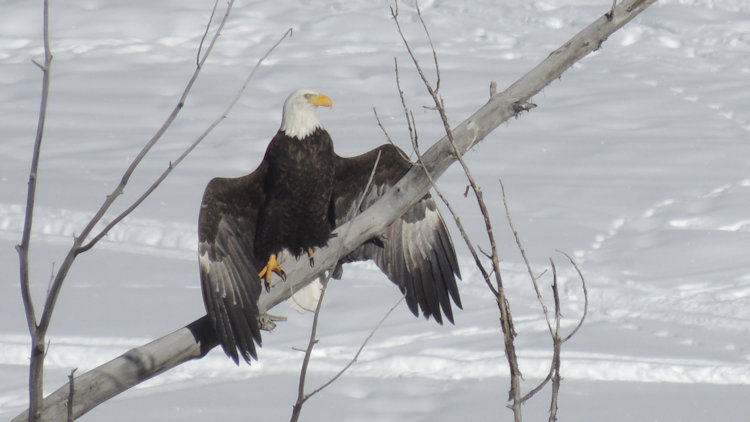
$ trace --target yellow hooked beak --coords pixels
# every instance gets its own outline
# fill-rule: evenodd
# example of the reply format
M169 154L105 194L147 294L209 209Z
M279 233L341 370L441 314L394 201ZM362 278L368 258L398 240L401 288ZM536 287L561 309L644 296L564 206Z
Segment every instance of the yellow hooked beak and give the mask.
M323 94L317 94L319 95L313 97L308 100L311 104L318 106L325 106L331 108L332 108L332 103L331 99L327 96Z

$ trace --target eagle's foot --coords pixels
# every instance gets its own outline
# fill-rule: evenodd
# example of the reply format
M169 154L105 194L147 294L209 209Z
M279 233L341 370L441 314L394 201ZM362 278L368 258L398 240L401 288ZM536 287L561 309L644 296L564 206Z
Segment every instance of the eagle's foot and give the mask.
M276 273L280 278L281 276L282 281L286 281L286 277L285 273L278 263L276 254L271 254L269 258L266 266L259 272L259 276L262 280L265 286L266 292L270 292L270 280L273 273Z
M307 254L309 258L309 261L310 267L314 267L314 252L313 248L307 248Z

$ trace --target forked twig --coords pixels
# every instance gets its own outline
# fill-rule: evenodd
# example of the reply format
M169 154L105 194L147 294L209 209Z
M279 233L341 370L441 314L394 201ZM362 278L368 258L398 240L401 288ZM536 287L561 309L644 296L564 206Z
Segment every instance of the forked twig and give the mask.
M480 260L475 248L468 235L458 214L453 207L437 184L429 170L424 166L421 152L415 137L412 138L412 148L415 152L417 159L417 165L422 169L429 180L432 188L441 200L446 206L451 214L461 235L471 254L477 267L481 273L488 288L497 296L497 291L492 284L490 279L491 273L488 273ZM413 116L407 106L403 91L400 88L400 79L397 64L395 68L396 81L404 113L407 117L407 122L411 134L413 121L409 121L409 115ZM378 117L378 123L386 134L390 142L390 138L380 122Z
M211 25L213 21L218 5L218 0L215 0L204 32L201 38L196 55L196 67L202 67L201 60L201 54L204 43L207 36L210 30Z
M309 340L304 356L300 372L298 388L298 393L297 400L293 406L293 412L290 421L295 422L299 419L302 407L307 398L304 391L306 377L310 359L314 345L317 343L317 331L318 321L322 304L327 286L327 283L323 283L320 295L318 299L313 318Z
M21 243L16 247L19 253L21 292L32 342L29 383L30 402L29 407L29 420L34 421L39 417L42 399L44 357L45 353L45 338L62 285L76 257L81 253L91 248L110 229L149 195L174 167L175 163L170 163L169 168L143 196L121 216L107 226L100 234L87 244L83 244L118 196L122 193L132 174L146 155L171 125L184 105L186 99L192 87L217 40L220 32L227 20L234 0L229 1L223 18L205 53L200 57L201 50L216 9L216 3L200 44L195 71L186 86L177 104L157 132L145 145L123 174L120 183L104 202L79 235L74 238L74 242L49 286L40 318L38 323L30 290L29 263L28 257L34 209L39 160L46 113L52 57L49 40L49 13L48 0L44 0L44 36L45 64L34 63L44 72L42 95L37 132L32 159L24 225ZM178 159L179 163L195 146L197 142Z
M292 34L292 28L289 28L276 43L269 48L266 52L257 62L246 78L243 84L227 107L195 140L185 151L173 161L170 161L167 167L163 172L141 196L136 200L124 211L112 220L90 241L85 245L78 248L78 253L84 252L90 249L99 241L116 225L131 213L162 183L175 167L181 163L211 132L217 126L225 119L238 102L245 90L265 59L280 45L282 41Z
M576 334L582 326L587 316L588 310L589 300L587 287L585 279L580 268L574 260L566 253L562 251L558 250L558 252L564 255L569 261L576 271L581 282L583 292L584 296L584 309L582 314L577 324L574 328L562 341L563 343L566 342Z
M470 170L456 144L450 126L445 109L443 100L439 97L438 92L432 85L425 75L421 66L403 32L398 17L398 4L396 0L396 6L391 8L391 13L397 27L402 40L425 87L432 98L436 109L439 113L447 137L457 161L459 162L471 185L484 220L485 227L490 245L493 270L495 275L496 287L493 291L496 295L497 303L501 318L501 323L504 339L505 354L509 365L511 377L511 387L509 393L515 420L521 421L521 401L520 384L521 372L519 366L514 343L515 333L508 301L504 293L500 269L498 252L491 221L481 189L477 184L472 175ZM429 31L417 5L417 11L424 30L429 38ZM437 55L431 42L434 60L437 61Z
M549 420L555 420L556 416L560 379L559 371L561 345L579 329L585 318L588 300L584 281L580 270L570 257L566 255L577 270L584 286L585 303L584 314L573 332L564 339L560 339L560 304L556 269L552 260L553 278L553 291L555 302L555 327L553 328L547 308L543 300L538 284L538 276L535 276L520 238L511 218L504 187L500 181L507 220L513 232L515 240L526 266L539 302L544 313L549 332L553 339L553 357L550 370L544 381L525 396L521 397L519 380L520 373L513 343L514 332L511 317L503 290L499 269L499 261L489 214L483 199L482 192L474 180L455 143L445 111L444 100L438 96L439 84L432 88L402 31L398 19L398 7L396 2L395 8L391 8L391 12L405 46L426 88L433 99L435 106L431 108L439 112L449 142L469 181L469 185L474 192L481 212L485 220L485 225L491 246L491 253L484 253L493 261L493 270L497 279L497 290L489 282L489 276L485 271L463 229L457 216L448 202L437 187L429 172L422 166L431 184L453 215L459 229L488 285L498 299L505 340L506 353L511 371L511 385L510 394L512 401L511 407L518 422L521 418L521 404L541 389L549 380L553 381L553 394ZM430 43L436 68L438 69L437 55L425 21L417 4L417 13ZM411 131L412 130L403 93L398 82L398 70L396 70L399 93ZM421 165L422 159L418 145L412 138L412 144ZM495 88L491 83L490 94L494 96ZM440 75L438 70L437 75L438 84ZM520 110L526 107L524 102Z
M177 104L163 124L141 150L125 171L118 186L106 198L104 202L80 234L74 239L74 243L62 263L47 296L39 327L45 331L50 322L52 313L64 280L71 266L77 255L91 248L97 242L93 241L84 246L83 244L96 226L117 198L123 191L133 173L142 160L171 125L183 107L189 93L201 70L203 65L211 52L229 16L234 0L229 0L223 18L203 56L186 86ZM94 238L98 241L103 235Z
M394 304L384 315L375 327L370 332L364 340L351 360L333 377L325 383L320 386L307 395L306 399L316 394L334 382L342 375L355 363L369 341L380 328L382 325L396 308L402 303L405 298L403 295Z
M390 314L401 302L404 298L403 296L386 314L365 339L351 361L333 377L321 386L308 394L304 392L306 376L312 351L315 345L318 341L316 337L318 321L325 292L329 281L337 263L334 263L334 267L329 270L325 277L314 313L310 336L305 352L299 378L297 399L293 407L293 412L290 421L294 422L298 420L301 413L302 407L307 400L331 384L336 380L353 365L370 339ZM370 190L381 158L381 153L378 152L366 185L358 200L354 209L357 214L361 208L363 202ZM346 236L348 230L343 234Z
M329 386L344 374L358 359L360 355L370 340L390 315L403 301L405 297L403 296L390 308L377 324L369 333L360 345L357 351L349 362L331 378L320 386L309 393L304 394L304 380L309 362L310 354L312 349L317 342L315 335L317 328L317 321L325 289L325 284L323 290L317 304L310 338L303 362L303 370L301 371L297 402L294 404L292 416L289 422L294 422L298 421L301 409L305 402L313 396Z

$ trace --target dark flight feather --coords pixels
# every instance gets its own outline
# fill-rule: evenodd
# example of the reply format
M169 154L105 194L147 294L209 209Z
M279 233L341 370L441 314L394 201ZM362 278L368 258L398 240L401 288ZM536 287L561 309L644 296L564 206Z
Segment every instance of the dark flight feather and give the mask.
M443 313L451 323L453 319L449 296L460 309L461 303L455 277L461 277L455 253L447 229L432 197L428 194L415 203L380 236L367 242L346 256L341 262L373 260L392 282L396 284L405 295L410 310L418 316L418 306L425 317L432 317L441 324ZM336 226L343 224L374 203L413 166L394 145L386 144L360 156L349 158L338 157L334 190L335 194L335 203ZM377 165L369 190L364 196L359 209L354 209L366 186L377 160Z

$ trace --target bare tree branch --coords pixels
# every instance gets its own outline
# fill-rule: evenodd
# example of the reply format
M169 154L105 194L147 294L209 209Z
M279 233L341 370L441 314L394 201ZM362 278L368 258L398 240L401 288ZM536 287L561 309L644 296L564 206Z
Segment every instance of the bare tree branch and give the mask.
M298 421L302 407L307 398L304 391L306 377L310 359L314 345L318 342L317 337L317 329L319 317L326 289L328 283L324 283L322 287L321 293L316 305L307 348L305 350L304 356L300 372L298 387L298 392L297 399L293 407L292 415L290 421L294 422Z
M432 188L446 206L451 214L474 260L475 264L480 271L489 289L497 296L497 291L491 283L490 275L485 269L479 258L475 248L461 222L460 218L450 202L445 197L427 168L424 165L416 134L416 127L414 123L413 115L407 105L403 90L401 89L398 62L394 58L395 75L397 88L409 131L411 140L412 148L415 152L417 157L417 163L424 171L426 176L429 180ZM385 130L378 118L378 124L385 133ZM397 15L398 8L396 3L395 13L394 20ZM433 49L433 56L437 62L437 56ZM403 40L407 46L407 50L410 50L407 41ZM386 136L391 143L390 137L386 131ZM468 192L469 186L466 187ZM439 72L437 77L439 80Z
M382 320L365 340L353 359L335 376L325 384L309 394L304 394L305 381L311 355L314 347L318 341L316 336L318 321L325 292L332 273L336 269L332 266L323 278L322 289L314 313L308 345L304 351L305 354L301 368L298 387L298 396L293 408L293 412L291 418L291 422L296 422L299 418L302 407L309 398L332 383L337 379L354 363L369 339L380 326L385 319ZM359 210L372 185L373 180L382 154L378 152L366 185L361 194L356 205L353 209ZM386 315L390 315L390 310Z
M51 51L49 39L49 0L45 0L43 8L43 39L45 60L43 65L33 61L43 71L42 91L38 121L32 156L32 160L28 185L26 211L21 243L16 247L19 255L20 279L22 300L31 340L31 346L29 376L29 421L35 421L39 419L43 400L43 362L45 354L45 329L40 332L30 287L29 258L30 243L37 184L39 163L46 119L47 108L49 93L51 67L53 57Z
M484 138L499 125L516 115L518 108L584 56L599 48L608 37L657 0L625 0L619 3L611 20L602 16L585 28L503 92L497 93L483 106L452 130L455 145L462 154ZM96 392L96 401L92 396L86 405L75 400L76 415L84 414L79 409L89 410L102 401L162 372L189 360L201 357L217 343L206 316L192 324L143 346L135 348L107 363L76 377L76 396L85 396L87 392ZM284 264L288 274L287 283L298 289L315 279L324 268L328 268L364 241L381 232L430 189L430 181L421 168L413 168L384 196L360 215L335 231L339 236L331 240L329 247L316 252L316 267L311 269L306 262L288 261ZM435 180L456 160L451 144L446 135L423 154L423 163ZM262 314L290 296L289 287L277 287L261 296L258 307ZM56 408L67 400L67 385L61 394L59 390L50 395L44 403L43 415L53 422ZM27 420L26 410L13 421Z
M304 375L306 373L310 355L312 348L317 342L315 338L315 333L317 325L317 319L320 309L320 304L322 303L323 295L322 293L315 311L313 327L303 363L303 370L301 371L299 388L297 401L293 407L293 413L290 422L298 421L302 405L310 398L329 386L343 375L355 363L370 340L396 308L402 303L405 297L403 296L390 308L362 342L354 355L350 361L330 379L309 393L304 394ZM324 285L323 293L326 291Z
M218 5L218 0L214 0L214 4L203 34L200 41L196 55L196 67L201 67L201 55L204 43L207 37L217 9Z
M513 222L507 200L505 188L502 180L499 180L501 191L502 199L506 215L506 219L511 229L517 246L520 252L528 273L529 277L531 280L539 303L543 311L550 334L554 334L547 307L544 302L537 280L537 276L535 276L517 230Z
M146 144L125 171L118 186L106 198L102 205L82 231L80 235L75 238L73 245L63 261L47 296L39 325L39 329L45 332L50 322L53 310L63 283L71 266L77 255L91 247L80 248L84 242L117 198L123 191L136 168L151 149L171 125L183 107L189 93L200 72L205 61L212 50L227 19L232 7L234 0L229 0L224 16L203 56L186 86L177 104L163 124Z
M292 28L289 28L282 36L257 62L234 97L222 114L214 120L194 142L179 156L173 161L169 162L168 166L163 172L141 196L119 215L110 221L108 225L88 243L78 248L78 253L84 252L90 249L99 241L116 225L126 217L133 211L162 183L175 167L181 163L205 138L208 134L225 119L237 103L262 63L275 49L282 41L292 34Z
M39 159L46 115L50 71L52 56L50 51L48 26L49 18L48 0L44 1L44 33L45 65L39 67L44 71L42 97L37 134L33 153L26 212L22 241L19 246L21 290L31 337L31 351L29 385L30 401L30 420L34 421L39 418L42 399L43 377L43 367L45 352L45 338L61 287L74 260L80 252L79 247L123 189L130 176L142 159L169 126L181 108L203 64L214 44L230 10L232 1L228 5L224 20L185 90L177 106L164 124L142 150L126 171L119 186L109 195L100 209L83 230L80 236L76 237L72 246L62 263L48 290L40 320L37 324L30 288L28 253L33 216L35 193Z
M550 262L553 275L552 289L553 293L555 313L554 311L555 326L553 334L552 332L553 342L552 373L552 388L550 408L549 422L553 422L557 420L557 412L558 408L557 404L561 380L560 371L561 347L563 342L560 336L561 311L556 268L553 260L550 258Z
M305 400L311 397L330 385L343 375L357 360L369 341L379 329L396 308L402 303L405 298L403 295L386 313L363 341L355 354L352 358L339 372L326 382L314 390L306 396Z
M567 253L558 250L558 252L564 255L569 261L576 271L580 279L584 296L584 309L578 323L572 331L564 338L562 340L563 343L566 342L576 334L583 324L587 316L588 310L589 301L587 287L585 279L579 267L575 261Z
M399 22L396 5L396 10L391 9L393 18L396 24L400 35L423 83L434 102L434 107L439 113L448 141L453 149L453 153L462 168L473 191L484 222L487 236L490 244L491 252L490 257L495 278L496 288L491 290L495 293L499 310L504 342L505 355L509 365L511 384L509 395L512 402L509 406L513 410L515 422L521 422L521 398L520 385L521 373L517 358L514 340L516 335L513 324L508 300L504 292L495 237L488 209L484 200L482 191L474 179L470 170L456 144L450 127L442 98L439 97L437 87L433 88L423 71L420 64L403 33ZM417 12L421 23L431 45L436 68L438 67L437 55L432 44L427 26L417 4ZM434 186L434 180L423 165L432 185ZM413 142L414 148L418 151L418 146ZM484 275L484 270L482 266L478 266Z
M564 255L569 261L576 271L581 282L584 295L584 310L578 322L572 331L565 337L561 339L559 325L561 317L560 311L556 309L555 316L555 320L556 328L550 332L553 342L553 356L548 374L541 382L522 397L521 401L525 402L539 392L549 381L553 380L556 375L559 376L561 346L575 335L581 327L586 319L589 301L585 279L580 269L574 260L566 253L558 250L558 252ZM557 276L554 262L550 259L553 271L553 284L552 288L556 307L559 307L559 294L557 286ZM553 395L556 395L559 390L559 385L555 391L554 383L553 386Z

